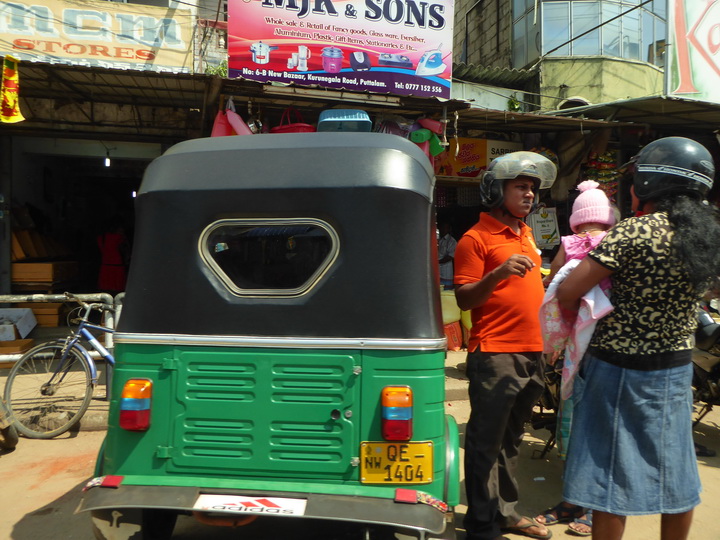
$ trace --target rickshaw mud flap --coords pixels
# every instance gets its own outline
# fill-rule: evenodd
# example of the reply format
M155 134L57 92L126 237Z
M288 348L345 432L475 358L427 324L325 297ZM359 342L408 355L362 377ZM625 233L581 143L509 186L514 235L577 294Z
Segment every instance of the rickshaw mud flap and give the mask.
M283 493L279 496L305 501L305 510L301 515L283 514L259 514L286 519L299 518L343 521L401 527L437 535L445 532L452 511L444 512L428 504L396 502L392 499L338 495L303 493ZM75 513L100 510L145 509L157 509L170 510L190 515L197 510L195 506L199 496L205 492L192 487L156 486L120 486L113 488L94 487L85 492ZM271 498L277 495L267 493L247 492L239 490L222 490L223 495L236 495ZM239 516L238 510L213 510L212 515ZM244 515L260 515L244 508L240 511Z

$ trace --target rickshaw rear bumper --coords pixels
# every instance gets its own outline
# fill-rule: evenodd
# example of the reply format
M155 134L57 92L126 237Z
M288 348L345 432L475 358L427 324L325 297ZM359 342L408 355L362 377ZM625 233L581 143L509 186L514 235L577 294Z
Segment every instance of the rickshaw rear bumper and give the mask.
M453 512L438 501L440 505L400 502L393 499L363 496L305 493L263 493L223 489L218 494L233 496L264 497L280 497L307 501L302 515L273 514L258 508L241 508L242 513L221 510L203 513L227 517L272 516L281 519L299 518L351 522L390 526L418 531L432 535L442 535L452 528ZM208 492L194 487L121 485L113 488L95 487L88 489L75 512L92 512L106 510L169 510L184 514L197 513L196 502L201 494Z

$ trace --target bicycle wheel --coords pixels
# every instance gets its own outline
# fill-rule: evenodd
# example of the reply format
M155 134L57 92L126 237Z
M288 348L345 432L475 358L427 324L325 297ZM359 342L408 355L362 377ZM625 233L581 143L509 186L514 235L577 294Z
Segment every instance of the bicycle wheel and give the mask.
M4 394L7 407L13 415L16 428L22 434L29 438L50 439L65 432L78 422L89 406L93 391L93 384L90 368L86 359L77 349L71 349L65 360L61 362L64 348L64 343L42 344L25 353L15 364L9 372Z

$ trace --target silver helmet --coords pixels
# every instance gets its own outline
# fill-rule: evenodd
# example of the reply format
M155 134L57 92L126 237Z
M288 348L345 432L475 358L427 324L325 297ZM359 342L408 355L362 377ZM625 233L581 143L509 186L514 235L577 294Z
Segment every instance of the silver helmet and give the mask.
M480 195L481 203L488 209L500 207L504 201L503 190L504 182L522 176L529 177L535 179L536 201L538 197L538 190L552 187L557 175L557 168L551 160L537 153L528 151L518 151L503 155L493 160L483 175L480 185Z

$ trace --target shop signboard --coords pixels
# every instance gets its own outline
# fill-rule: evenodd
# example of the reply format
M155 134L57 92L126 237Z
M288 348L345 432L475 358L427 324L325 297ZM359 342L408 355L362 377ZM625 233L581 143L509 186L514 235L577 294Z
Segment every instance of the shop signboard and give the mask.
M666 95L715 103L720 103L720 35L718 23L720 19L720 0L668 0L668 23L669 53L666 60Z
M193 60L192 45L194 19L190 10L102 1L17 0L12 2L0 1L0 56L9 55L22 61L159 72L191 73Z
M517 142L475 138L452 138L447 150L435 158L435 174L442 176L448 176L472 178L478 178L493 159L507 153L522 150L522 144Z
M453 31L453 0L432 0L420 2L408 0L228 0L228 72L230 78L242 78L265 82L275 82L379 93L450 98Z

